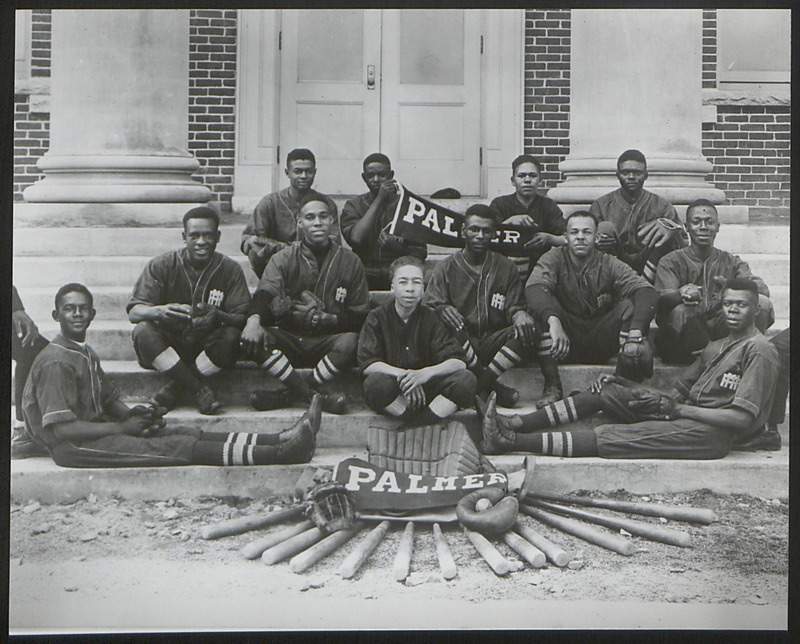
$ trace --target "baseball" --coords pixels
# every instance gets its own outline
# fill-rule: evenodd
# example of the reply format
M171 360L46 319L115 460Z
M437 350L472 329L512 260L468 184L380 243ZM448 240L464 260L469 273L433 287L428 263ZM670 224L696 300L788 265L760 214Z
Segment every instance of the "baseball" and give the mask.
M486 498L481 498L476 502L475 507L476 512L482 512L492 507L492 503L490 499Z

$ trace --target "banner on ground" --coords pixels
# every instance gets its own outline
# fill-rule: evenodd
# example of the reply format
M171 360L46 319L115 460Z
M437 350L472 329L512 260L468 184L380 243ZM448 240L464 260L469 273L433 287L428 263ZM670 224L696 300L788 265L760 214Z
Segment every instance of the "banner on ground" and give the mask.
M388 232L411 241L445 247L464 248L464 242L461 236L461 228L464 221L464 215L450 210L414 194L401 185L400 194L393 219L390 223ZM506 256L515 257L526 257L530 254L524 250L524 245L537 232L536 228L524 228L519 226L499 224L497 237L492 243L492 249Z

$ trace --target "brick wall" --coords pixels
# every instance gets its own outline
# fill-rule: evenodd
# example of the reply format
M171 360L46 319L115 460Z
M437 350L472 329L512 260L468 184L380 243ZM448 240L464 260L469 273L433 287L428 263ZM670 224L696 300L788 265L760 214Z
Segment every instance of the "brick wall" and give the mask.
M549 189L564 179L557 166L569 153L570 50L570 10L539 11L527 10L525 15L524 100L524 152L537 156L543 163L541 188Z
M750 206L750 218L776 217L789 217L790 197L790 105L718 105L716 122L703 124L703 154L714 166L714 172L708 177L715 185L726 192L727 203Z
M36 162L49 149L49 113L38 113L30 111L30 96L26 94L15 94L14 131L14 160L13 191L14 201L22 201L22 190L44 176L36 166Z
M702 88L715 88L717 76L717 18L715 9L704 9L702 15Z
M233 189L233 175L235 136L236 36L236 10L192 10L190 14L189 95L189 132L188 149L200 162L201 168L194 178L201 181L211 189L222 210L229 211Z
M51 10L33 10L31 16L31 77L50 77L51 48Z

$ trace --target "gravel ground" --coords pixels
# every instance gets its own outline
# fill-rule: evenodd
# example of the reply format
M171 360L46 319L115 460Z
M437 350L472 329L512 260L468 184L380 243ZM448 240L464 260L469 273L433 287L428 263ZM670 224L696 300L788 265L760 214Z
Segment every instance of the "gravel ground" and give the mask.
M635 602L646 612L648 604L693 604L780 608L788 605L788 504L784 501L698 491L693 493L639 497L620 491L607 497L711 508L719 521L706 526L628 515L643 521L683 530L691 534L692 548L680 548L633 537L637 552L626 558L522 516L521 520L569 552L573 562L567 567L524 568L501 577L494 574L455 523L442 525L458 568L458 577L448 582L440 576L430 524L417 525L410 575L405 584L393 580L392 566L404 523L393 523L391 530L351 581L334 575L343 558L367 535L363 532L304 574L292 574L287 561L267 568L260 560L244 560L240 547L285 525L208 542L200 537L200 527L215 521L263 512L288 504L285 498L266 502L234 498L180 498L158 503L89 497L68 505L43 505L33 502L11 506L10 617L12 629L79 627L145 628L158 624L157 615L141 616L137 602L150 601L165 607L185 601L184 591L196 606L223 606L241 593L258 589L258 596L274 610L300 611L307 600L336 607L353 600L425 601L429 611L436 612L437 602L460 602L468 613L471 605L487 602L593 602ZM513 562L520 559L504 542L493 540L500 552ZM106 602L110 608L87 617L80 611ZM111 608L124 604L133 614L118 613ZM220 616L218 627L237 627ZM595 512L619 516L603 509Z

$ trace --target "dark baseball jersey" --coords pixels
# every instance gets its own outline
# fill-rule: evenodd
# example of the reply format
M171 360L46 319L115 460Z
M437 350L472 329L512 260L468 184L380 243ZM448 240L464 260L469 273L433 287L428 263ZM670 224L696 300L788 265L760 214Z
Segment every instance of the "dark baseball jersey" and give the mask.
M301 204L292 198L289 187L264 196L255 207L252 218L243 231L240 248L244 251L244 243L250 240L258 246L267 248L263 256L256 259L251 253L250 258L254 271L260 277L270 257L287 243L297 240L297 219ZM336 204L330 197L311 189L308 197L320 200L327 204L333 221L331 236L339 241L338 212Z
M706 408L717 409L735 407L746 410L754 416L752 429L763 425L769 415L779 369L779 357L776 349L757 329L753 329L746 337L737 339L729 337L711 342L704 349L700 357L675 384L676 390L682 394L690 404Z
M529 307L543 322L557 313L552 300L556 300L566 312L585 319L600 317L613 308L623 299L631 296L640 288L652 288L649 283L626 264L609 254L593 250L590 258L582 267L577 266L571 256L567 245L549 250L537 263L526 284L526 295ZM537 284L543 289L531 289ZM634 320L638 319L635 312Z
M500 215L500 220L504 221L512 216L523 214L529 215L536 225L537 232L544 232L559 236L564 234L566 227L563 213L555 201L536 193L531 203L526 207L518 199L516 193L496 197L490 204L490 208ZM529 270L550 247L546 246L543 248L534 250L519 263L519 258L515 258L515 264L520 264L520 270L527 275Z
M96 353L87 345L71 341L59 334L39 354L34 361L23 395L22 405L26 431L33 438L50 448L61 442L54 434L52 426L56 423L69 422L76 420L91 421L101 421L107 408L119 398L118 393L105 376Z
M646 223L663 217L683 226L673 205L663 197L643 189L642 194L633 205L624 198L622 189L620 188L596 199L591 205L590 212L596 215L600 221L612 222L620 239L620 246L617 256L640 272L645 263L649 252L637 235L637 231ZM672 250L686 246L685 236L677 234L666 243L666 250Z
M752 275L749 265L734 254L714 247L708 259L704 261L697 257L690 246L670 252L661 259L656 270L655 286L660 292L676 290L687 284L693 284L702 287L702 301L703 310L707 310L719 302L724 284L715 283L714 278L720 276L726 279L742 277L752 279L756 284L760 293L768 297L769 289L762 279Z
M372 194L368 192L348 200L343 207L340 225L342 234L353 250L360 258L367 269L373 268L388 267L395 258L408 254L424 260L427 256L427 248L425 244L407 241L404 249L396 252L380 247L377 242L379 234L393 219L399 196L386 202L374 220L374 226L365 244L361 245L352 243L352 229L365 214L374 201Z
M194 306L200 303L208 303L227 313L241 314L247 312L251 299L243 271L233 259L215 252L209 262L199 273L189 265L186 259L186 248L163 254L150 260L135 284L131 298L125 310L129 312L135 305L142 304L150 306L174 303Z
M464 352L454 337L446 329L438 313L425 305L419 305L406 322L401 319L396 310L394 299L370 311L361 330L358 345L358 365L361 372L370 365L376 362L383 362L389 365L404 369L417 369L438 364L450 358L456 358L466 363Z
M437 310L447 305L453 305L465 319L468 335L479 337L509 326L515 313L526 308L526 304L521 280L516 267L511 260L493 251L489 251L483 264L477 270L466 261L463 249L438 262L433 271L426 289L425 304Z
M275 254L270 260L256 289L251 312L259 314L264 325L272 322L269 304L274 297L284 296L299 302L304 291L311 291L323 302L326 312L335 314L338 318L338 326L330 332L358 331L369 309L369 293L366 282L364 267L360 259L351 251L332 240L320 266L314 253L305 243L295 242ZM284 320L278 321L281 327L289 322ZM290 332L296 329L286 327Z

